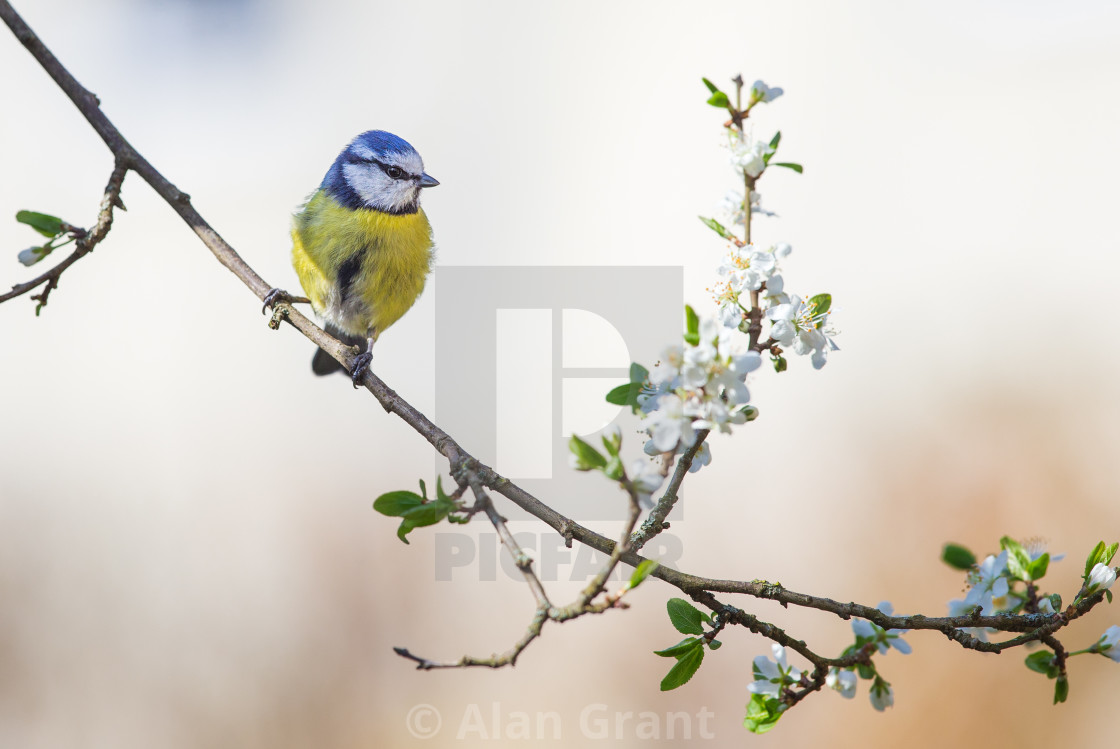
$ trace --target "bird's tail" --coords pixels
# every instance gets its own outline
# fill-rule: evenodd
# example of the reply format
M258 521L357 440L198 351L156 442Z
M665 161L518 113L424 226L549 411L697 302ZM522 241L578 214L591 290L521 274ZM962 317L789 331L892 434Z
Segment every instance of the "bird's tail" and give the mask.
M312 361L312 369L315 374L321 376L328 375L338 371L343 371L344 367L325 351L317 348ZM366 339L361 336L355 336L344 332L329 323L325 325L325 331L332 336L349 345L357 345L362 352L366 349Z

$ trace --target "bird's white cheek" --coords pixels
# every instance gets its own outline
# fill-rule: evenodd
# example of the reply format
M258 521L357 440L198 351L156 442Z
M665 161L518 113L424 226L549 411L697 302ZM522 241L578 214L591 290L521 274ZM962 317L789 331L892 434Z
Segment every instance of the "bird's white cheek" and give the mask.
M418 203L420 188L413 183L410 182L403 185L401 204L404 205L406 204L411 205Z
M343 169L343 175L350 187L355 190L364 202L369 205L383 205L393 202L393 196L392 191L393 181L388 180L380 169L363 164L344 164Z

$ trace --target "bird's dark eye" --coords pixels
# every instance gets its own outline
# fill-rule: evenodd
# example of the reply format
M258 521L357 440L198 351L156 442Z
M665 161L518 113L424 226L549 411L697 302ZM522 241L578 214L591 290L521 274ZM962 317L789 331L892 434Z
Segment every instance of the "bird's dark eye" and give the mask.
M403 175L403 170L396 166L388 166L385 171L388 176L393 179L400 179Z

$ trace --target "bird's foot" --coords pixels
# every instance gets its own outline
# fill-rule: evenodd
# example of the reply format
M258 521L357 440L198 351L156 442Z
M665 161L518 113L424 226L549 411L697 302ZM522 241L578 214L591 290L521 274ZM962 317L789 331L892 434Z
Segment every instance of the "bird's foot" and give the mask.
M273 307L280 302L288 302L291 298L289 293L279 288L271 288L263 300L262 311L262 315L265 314L268 308Z
M263 299L262 314L265 314L267 309L281 303L293 304L298 303L311 303L307 297L294 296L284 290L277 288L271 288Z
M350 373L354 389L357 389L359 382L364 374L368 371L372 360L372 355L368 350L355 358Z

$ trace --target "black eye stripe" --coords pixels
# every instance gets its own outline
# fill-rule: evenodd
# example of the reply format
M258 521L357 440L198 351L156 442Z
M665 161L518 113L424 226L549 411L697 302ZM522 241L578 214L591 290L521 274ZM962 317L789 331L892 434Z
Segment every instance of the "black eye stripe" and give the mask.
M389 172L390 168L394 168L400 171L400 176L392 178L397 179L416 181L420 179L419 175L415 175L408 172L402 168L396 165L391 165L372 157L358 160L378 165L386 175L392 177Z

